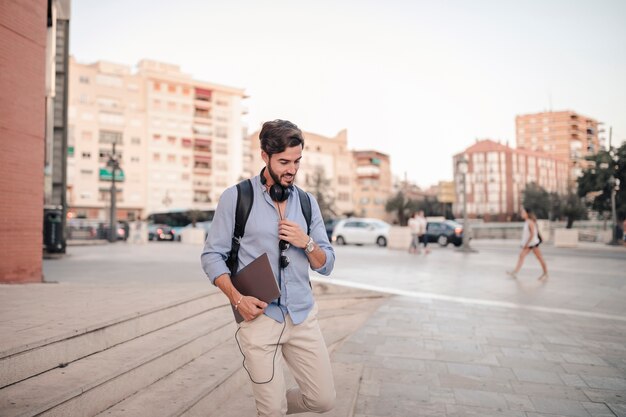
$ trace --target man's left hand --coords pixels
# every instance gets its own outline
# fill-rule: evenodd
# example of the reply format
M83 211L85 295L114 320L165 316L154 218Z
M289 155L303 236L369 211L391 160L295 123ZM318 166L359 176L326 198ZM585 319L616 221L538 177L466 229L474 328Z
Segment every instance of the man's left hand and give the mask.
M298 224L292 221L288 220L281 220L279 223L279 231L278 229L279 238L288 242L292 245L299 248L305 248L309 240L309 236L300 228Z

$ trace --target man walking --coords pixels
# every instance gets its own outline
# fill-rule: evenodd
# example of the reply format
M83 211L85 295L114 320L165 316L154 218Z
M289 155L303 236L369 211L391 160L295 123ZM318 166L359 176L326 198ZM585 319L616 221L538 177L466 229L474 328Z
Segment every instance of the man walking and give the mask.
M309 279L309 268L328 276L333 269L335 258L334 251L328 240L319 207L313 196L309 195L311 206L310 232L299 200L301 196L294 188L294 182L301 161L304 142L301 130L290 121L276 120L264 123L260 133L261 153L265 166L259 175L252 178L253 202L239 250L238 257L238 270L267 252L281 293L280 297L267 304L254 297L241 294L233 285L226 262L230 251L234 231L238 192L235 186L228 188L221 196L201 258L203 268L212 283L220 288L243 318L235 335L244 356L244 366L250 377L259 416L276 416L304 412L326 412L334 406L335 392L328 353L317 320L317 305L313 297ZM284 358L299 387L286 390L282 366Z

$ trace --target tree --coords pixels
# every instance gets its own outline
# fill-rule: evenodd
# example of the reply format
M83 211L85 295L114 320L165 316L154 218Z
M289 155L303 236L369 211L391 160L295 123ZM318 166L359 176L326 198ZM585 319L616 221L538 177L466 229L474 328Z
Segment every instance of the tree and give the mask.
M402 226L407 226L408 218L411 212L418 210L418 205L416 201L409 199L407 199L402 191L399 191L396 195L390 198L386 203L385 208L387 212L397 212L398 223Z
M587 218L587 210L584 204L579 196L575 193L569 192L565 198L564 203L562 206L562 211L563 215L567 218L567 223L566 228L572 228L574 221Z
M577 179L578 187L578 195L586 199L588 207L597 212L601 215L605 213L611 214L611 183L610 178L614 175L619 181L619 189L616 194L616 207L618 220L626 218L626 142L619 147L614 149L614 159L608 151L601 151L597 154L587 158L593 165L589 168L584 170L581 176Z
M335 200L331 193L330 180L325 177L325 172L322 166L317 166L312 176L307 178L307 186L310 186L319 206L324 222L332 218L337 216L334 206Z
M550 202L550 198L548 193L544 188L533 182L528 184L523 192L523 204L525 208L532 210L537 218L544 219L549 218Z

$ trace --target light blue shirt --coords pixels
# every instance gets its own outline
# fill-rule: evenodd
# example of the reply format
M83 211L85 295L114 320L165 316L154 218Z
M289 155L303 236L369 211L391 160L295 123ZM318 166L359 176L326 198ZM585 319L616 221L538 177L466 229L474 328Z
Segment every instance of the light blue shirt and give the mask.
M281 323L283 319L282 309L284 314L289 314L295 325L304 321L313 307L314 301L309 281L309 261L303 249L291 245L285 254L290 260L289 266L281 270L279 263L280 254L278 233L279 211L258 176L251 178L254 200L241 243L238 256L239 262L239 270L264 253L267 253L281 292L279 307L277 299L269 304L265 311L266 315ZM213 284L218 276L230 273L225 261L230 251L234 229L237 194L236 186L232 186L224 191L220 198L210 230L201 257L202 267ZM328 276L333 270L335 258L334 250L329 243L319 206L314 197L310 195L312 214L310 236L326 254L326 263L314 271ZM296 222L306 234L307 228L306 221L303 215L299 199L299 193L293 189L287 201L284 218Z

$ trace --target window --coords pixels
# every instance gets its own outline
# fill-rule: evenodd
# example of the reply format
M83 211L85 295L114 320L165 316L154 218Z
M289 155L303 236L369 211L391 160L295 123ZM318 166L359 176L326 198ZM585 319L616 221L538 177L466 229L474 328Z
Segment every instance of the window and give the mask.
M140 145L141 143L141 139L138 137L132 137L131 140L131 144L136 145Z
M140 161L139 157L131 157L131 162L134 163L138 163Z
M92 132L90 131L83 131L81 134L81 139L85 141L91 141L93 136Z
M175 163L176 161L176 156L173 154L168 154L167 157L167 162L170 163Z
M190 161L190 157L188 156L183 156L182 158L182 162L185 167L187 167L188 166Z
M160 154L158 153L154 153L153 156L153 161L155 162L159 162L160 160Z
M189 95L190 93L190 89L187 87L183 87L182 92L183 95Z
M121 145L123 143L122 136L122 132L110 131L105 130L101 130L100 132L99 130L99 143L104 144L113 144L113 143Z
M226 127L222 126L217 126L216 129L216 136L220 138L227 138L228 136L228 130Z
M155 91L160 91L161 89L161 84L158 82L154 82L153 87Z
M170 145L176 145L176 137L174 136L169 136L168 135L167 140Z
M90 82L90 78L87 76L80 76L79 78L79 82L82 84L89 84Z
M91 157L91 153L89 152L83 152L82 154L82 158L85 159L90 159Z
M81 169L80 172L82 175L91 175L93 174L93 170L89 169Z
M177 108L177 104L175 102L171 102L171 101L167 103L167 107L168 111L173 112L175 112Z
M172 84L168 85L168 92L171 93L176 93L177 89L177 86L175 85L170 85Z
M154 134L153 137L153 141L155 142L159 142L161 139L161 135L159 134Z

